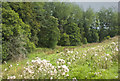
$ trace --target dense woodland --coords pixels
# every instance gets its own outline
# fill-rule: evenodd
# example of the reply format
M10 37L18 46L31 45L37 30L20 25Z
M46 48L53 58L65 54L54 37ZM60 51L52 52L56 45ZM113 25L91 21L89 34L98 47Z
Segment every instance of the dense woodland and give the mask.
M84 44L96 42L100 42L111 37L113 37L118 34L118 13L114 8L110 8L106 9L107 8L101 8L100 11L96 12L91 8L89 8L85 11L77 5L73 3L53 2L6 2L2 3L2 56L3 60L7 60L13 58L19 57L19 55L23 55L25 58L27 54L36 48L39 47L55 48L56 45L63 46L76 46Z

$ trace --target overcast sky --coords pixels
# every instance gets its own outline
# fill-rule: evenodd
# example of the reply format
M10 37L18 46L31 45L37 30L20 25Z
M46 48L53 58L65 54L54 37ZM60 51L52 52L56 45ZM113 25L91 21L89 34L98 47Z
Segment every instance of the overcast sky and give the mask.
M99 11L100 8L103 7L107 8L112 7L116 9L117 11L118 9L118 2L74 2L77 4L81 7L83 7L84 11L85 10L90 7L94 9L94 11Z

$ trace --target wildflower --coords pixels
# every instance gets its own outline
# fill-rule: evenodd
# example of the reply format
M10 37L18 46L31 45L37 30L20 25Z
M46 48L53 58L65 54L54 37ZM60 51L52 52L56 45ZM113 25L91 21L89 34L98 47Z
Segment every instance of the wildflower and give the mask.
M64 71L69 72L69 70L67 66L66 65L62 65L62 69L63 67Z
M71 51L67 51L67 53L71 53Z
M8 76L8 79L15 79L17 77L13 76Z
M65 72L63 72L62 75L65 75Z
M51 81L53 78L54 77L50 77Z
M94 55L97 56L97 54Z
M118 48L116 46L115 50L118 51Z
M86 56L86 54L82 54L85 56Z
M66 63L69 65L72 63L68 62Z
M19 75L19 77L22 77L22 75Z
M75 60L75 58L72 59Z
M58 66L58 68L61 68L61 66Z
M70 74L65 75L68 77L69 75Z
M7 71L6 67L4 71Z
M26 63L29 64L29 62Z
M106 54L106 56L109 56L109 54Z
M77 81L77 79L75 78L73 78L73 81Z
M70 52L73 53L73 51Z
M53 71L50 71L50 75L54 75Z
M105 59L106 60L107 60L106 56Z

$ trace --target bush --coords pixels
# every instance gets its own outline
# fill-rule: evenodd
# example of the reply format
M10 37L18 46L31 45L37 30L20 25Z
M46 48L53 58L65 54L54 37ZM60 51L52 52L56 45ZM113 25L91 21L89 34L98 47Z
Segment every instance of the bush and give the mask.
M80 38L81 40L80 29L77 25L78 24L72 23L68 24L65 28L66 32L69 36L70 41L70 45L74 46L79 45L81 45L81 41Z
M87 39L85 38L83 38L83 44L87 44Z
M64 46L69 46L70 44L69 37L70 36L65 33L64 33L60 35L62 36L61 37L58 43L59 45Z

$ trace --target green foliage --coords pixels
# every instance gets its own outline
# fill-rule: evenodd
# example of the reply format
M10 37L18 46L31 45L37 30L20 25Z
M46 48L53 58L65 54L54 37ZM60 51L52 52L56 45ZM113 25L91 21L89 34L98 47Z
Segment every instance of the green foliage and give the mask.
M116 10L112 8L104 9L106 8L101 8L101 10L97 12L94 12L92 8L89 8L85 11L77 5L72 3L68 3L60 2L56 3L50 2L51 3L41 2L32 2L34 3L28 2L13 2L7 3L9 2L3 2L2 7L2 12L3 10L2 17L3 17L2 28L3 29L2 34L3 39L2 40L4 44L3 45L3 54L4 52L3 58L5 58L10 55L7 52L12 49L8 49L10 44L15 42L13 42L9 40L13 40L21 42L24 42L23 48L25 48L27 52L31 52L36 46L44 47L53 48L58 44L59 45L66 46L70 45L74 46L88 43L96 42L100 42L105 39L106 39L110 38L106 36L108 36L113 37L117 35L118 35L119 31L118 30L119 26L118 25L118 14ZM21 46L19 46L19 43L15 43L15 47L17 44L21 49ZM10 47L14 49L14 44Z
M99 37L101 42L104 38L105 37L109 35L112 37L118 34L118 25L117 27L118 20L117 22L118 18L117 20L118 15L114 9L112 8L104 9L106 8L101 8L101 10L97 13L99 17L100 24Z
M46 47L50 48L54 48L57 44L60 37L60 32L57 26L58 26L58 19L52 16L46 16L45 22L43 24L40 30L41 30L38 35L39 39L39 45L38 46Z
M60 35L62 36L61 37L58 43L58 45L65 46L69 46L70 44L69 37L70 36L65 33L64 33Z
M110 39L110 36L105 37L108 39Z
M40 23L38 17L42 12L43 14L42 7L44 5L42 5L35 3L28 2L22 3L24 2L20 3L22 2L15 3L17 2L11 2L13 3L9 3L10 7L20 15L18 16L22 19L24 23L29 25L30 27L29 28L31 32L31 37L28 38L33 42L34 42L35 45L39 44L38 43L38 39L37 35L40 30ZM36 7L37 5L37 9Z
M66 25L65 29L67 34L69 35L70 43L70 45L74 45L72 46L77 45L81 45L81 43L80 36L81 38L80 33L80 28L76 25L78 24L73 23L69 23L71 24Z
M95 42L99 42L99 36L97 32L93 32L92 35L93 33L93 40L91 41Z
M27 39L30 35L29 25L26 25L19 17L18 13L17 13L13 10L9 8L9 9L3 7L2 12L3 10L2 17L3 17L2 22L3 23L2 28L2 39L3 43L2 41L3 49L2 48L3 54L2 52L3 56L3 60L5 60L13 58L19 57L19 55L24 55L24 57L26 53L27 54L28 50L32 51L32 50L29 49L27 50L28 47L31 48L34 46L34 45L30 47L29 46L30 44L27 46L24 46L28 44L29 38L27 41Z
M83 38L83 44L87 44L87 38Z

